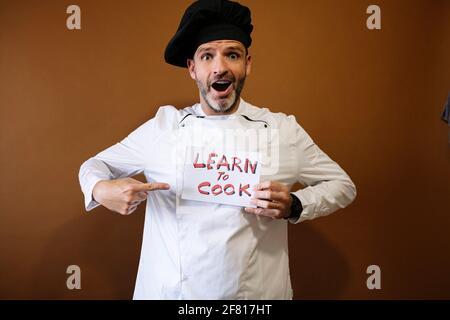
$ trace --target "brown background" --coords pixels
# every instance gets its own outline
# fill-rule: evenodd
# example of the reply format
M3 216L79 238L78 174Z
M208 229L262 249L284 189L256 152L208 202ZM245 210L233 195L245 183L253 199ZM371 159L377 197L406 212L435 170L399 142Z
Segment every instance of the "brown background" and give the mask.
M439 119L450 87L450 1L440 0L376 1L382 11L382 31L371 31L366 28L366 9L372 1L267 1L241 1L252 8L254 23L253 70L242 96L253 104L294 115L321 148L347 171L357 186L358 196L352 205L328 217L289 227L292 280L296 298L366 299L431 298L450 298L450 151L447 125ZM90 214L85 213L77 176L80 164L91 156L118 141L155 114L159 105L172 104L180 108L197 102L198 93L186 70L166 65L162 58L164 49L189 1L77 1L82 13L82 31L69 31L66 27L68 1L0 1L0 276L0 299L41 299L131 299L139 257L144 214L142 207L133 216L123 217L99 208ZM72 264L80 265L82 272L82 290L69 291L66 287L66 267ZM382 290L371 291L366 288L366 267L373 264L380 265L382 273Z

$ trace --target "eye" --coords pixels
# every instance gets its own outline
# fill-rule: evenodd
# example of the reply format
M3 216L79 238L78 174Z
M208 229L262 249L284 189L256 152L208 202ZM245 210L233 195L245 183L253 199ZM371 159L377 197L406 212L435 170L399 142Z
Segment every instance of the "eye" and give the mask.
M231 60L235 60L239 59L239 54L235 53L231 53L229 56Z
M212 58L211 54L207 53L206 53L201 56L201 60L206 61L211 59Z

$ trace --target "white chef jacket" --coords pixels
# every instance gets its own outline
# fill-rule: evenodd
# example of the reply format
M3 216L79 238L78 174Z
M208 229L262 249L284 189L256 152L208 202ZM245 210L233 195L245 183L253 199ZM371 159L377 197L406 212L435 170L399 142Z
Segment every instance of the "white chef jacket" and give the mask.
M259 130L271 130L277 133L277 139L269 138L269 145L275 142L277 153L271 153L277 160L276 170L262 170L261 181L270 180L282 182L290 187L297 181L306 187L294 193L302 203L303 211L299 219L289 222L296 223L327 215L350 204L356 196L355 185L341 167L324 153L297 122L294 116L271 112L267 109L254 106L241 99L237 112L226 116L206 116L199 104L179 110L172 106L164 106L159 109L156 116L142 125L120 142L99 153L82 164L78 175L85 198L86 211L90 211L99 205L92 197L93 186L100 180L124 178L143 173L148 182L164 182L170 185L170 189L148 192L142 247L133 299L293 299L289 270L287 226L287 220L278 220L246 213L242 207L181 199L183 181L183 158L187 143L193 139L184 130L201 127L208 139L207 129L212 127L237 128L255 128Z

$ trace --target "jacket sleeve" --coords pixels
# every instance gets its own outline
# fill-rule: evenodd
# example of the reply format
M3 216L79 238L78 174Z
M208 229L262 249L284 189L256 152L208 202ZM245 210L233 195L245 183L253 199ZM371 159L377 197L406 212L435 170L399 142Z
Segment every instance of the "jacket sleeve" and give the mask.
M79 180L85 200L85 209L89 211L100 205L92 198L92 192L95 184L101 180L109 180L130 177L144 172L145 150L151 149L151 143L155 140L154 131L154 119L152 119L142 125L120 142L106 149L83 163L80 168L79 175Z
M298 181L306 187L293 193L301 200L303 210L299 218L294 221L290 220L293 223L297 223L307 220L311 220L319 217L328 215L341 208L344 208L354 201L356 194L356 189L355 185L345 171L316 145L311 138L302 127L298 124L293 116L289 116L291 132L294 138L293 142L294 144L297 167L297 175Z

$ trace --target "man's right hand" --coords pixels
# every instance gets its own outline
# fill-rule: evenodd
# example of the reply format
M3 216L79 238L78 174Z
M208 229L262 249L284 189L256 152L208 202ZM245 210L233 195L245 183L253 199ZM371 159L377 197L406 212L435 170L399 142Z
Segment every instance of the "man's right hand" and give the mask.
M110 210L124 215L128 215L135 211L140 203L146 200L148 195L147 192L157 190L167 190L171 187L166 183L161 183L157 182L151 183L143 183L132 178L122 178L124 179L108 180L102 180L95 184L93 191L93 199Z

